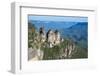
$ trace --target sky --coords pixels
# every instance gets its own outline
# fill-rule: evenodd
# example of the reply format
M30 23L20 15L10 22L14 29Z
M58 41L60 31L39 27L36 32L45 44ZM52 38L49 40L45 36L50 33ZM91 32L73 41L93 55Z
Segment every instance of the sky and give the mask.
M41 16L43 15L40 16L36 15L38 16L34 15L29 15L28 18L29 21L32 20L47 21L60 21L73 22L88 22L88 18L86 17L82 17L76 16L78 17L74 16Z

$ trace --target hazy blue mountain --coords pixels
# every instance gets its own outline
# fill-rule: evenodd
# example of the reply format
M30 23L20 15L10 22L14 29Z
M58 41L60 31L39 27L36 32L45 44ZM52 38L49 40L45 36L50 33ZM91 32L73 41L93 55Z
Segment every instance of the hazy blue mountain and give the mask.
M49 29L56 30L56 29L59 30L66 28L72 27L71 26L76 24L76 22L65 22L61 21L63 22L59 22L55 21L57 22L53 21L31 21L31 23L35 25L36 28L37 26L38 31L40 27L43 26L44 26L45 30L48 31Z
M33 24L34 24L38 31L40 27L44 26L46 33L49 29L56 30L56 29L62 34L60 35L64 38L68 38L71 39L76 43L83 44L81 45L87 47L88 37L88 23L86 22L65 22L61 21L63 22L59 22L55 21L57 22L53 21L29 21Z
M88 23L86 22L80 22L82 23L78 23L68 28L65 28L61 30L61 33L62 37L71 39L75 42L81 44L83 45L81 46L87 47L88 37Z

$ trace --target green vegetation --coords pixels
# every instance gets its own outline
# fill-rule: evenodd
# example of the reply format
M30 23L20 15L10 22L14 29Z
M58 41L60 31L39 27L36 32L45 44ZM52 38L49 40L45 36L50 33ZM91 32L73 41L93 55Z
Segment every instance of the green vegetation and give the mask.
M88 56L88 49L87 48L83 48L81 45L81 43L79 44L75 44L72 40L68 39L64 39L64 41L60 43L60 44L53 47L52 48L48 47L48 42L47 41L43 42L41 42L41 40L37 31L36 30L36 26L35 28L34 24L28 23L28 48L39 49L41 49L43 51L44 55L43 56L43 60L47 60L58 59L70 59L83 58L87 58ZM65 53L65 49L73 45L74 43L75 47L75 48L72 52L70 57L66 56L62 56L68 53Z
M88 58L88 49L86 48L81 47L80 45L76 45L76 49L75 50L77 51L73 54L72 59L79 58Z
M64 50L69 43L70 43L72 42L68 40L64 40L64 42L62 42L62 43L51 48L47 47L43 48L42 46L42 50L44 51L44 55L43 59L45 60L49 60L48 59L50 60L55 59L66 59L68 57L60 57L64 52ZM47 43L46 42L46 44L47 44Z

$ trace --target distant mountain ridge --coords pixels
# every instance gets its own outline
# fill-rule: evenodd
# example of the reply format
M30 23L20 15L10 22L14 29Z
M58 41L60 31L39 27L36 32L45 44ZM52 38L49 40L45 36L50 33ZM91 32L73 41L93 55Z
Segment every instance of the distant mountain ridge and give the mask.
M84 45L88 46L86 45L88 41L88 23L86 22L80 22L68 28L63 29L61 30L61 34L64 38L68 38L73 40L74 42L78 43L82 43L83 44L84 42Z
M72 39L75 43L79 43L86 47L87 47L88 39L88 22L62 22L48 21L31 21L32 25L33 23L37 29L38 30L41 26L45 26L44 27L46 31L46 33L49 29L56 30L56 29L62 34L60 35L64 38L67 38Z
M59 30L64 28L68 28L72 26L73 25L77 24L77 22L66 22L60 21L62 22L49 21L31 21L32 25L33 23L37 28L38 30L41 26L45 26L44 27L47 32L49 28L50 29L54 30L52 29L57 30L55 29Z

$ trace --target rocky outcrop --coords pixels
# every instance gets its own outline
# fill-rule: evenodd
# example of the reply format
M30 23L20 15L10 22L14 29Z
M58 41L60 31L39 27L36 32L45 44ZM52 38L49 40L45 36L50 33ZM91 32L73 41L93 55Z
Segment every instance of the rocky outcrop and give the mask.
M60 58L71 58L73 54L73 53L75 50L75 44L68 44L64 50L63 48L60 56Z
M28 51L28 56L29 54L28 59L29 60L35 60L33 59L38 60L42 60L43 58L43 54L44 54L42 50L38 49L29 48Z
M72 55L74 50L75 50L75 44L73 42L71 43L66 40L65 40L62 38L61 37L60 32L57 30L53 30L49 29L46 34L44 27L42 27L38 30L40 31L37 31L31 32L31 30L29 30L30 39L28 40L29 44L28 45L30 46L28 50L28 60L43 60L44 55L45 53L45 57L48 57L44 59L52 58L51 59L55 58L56 59L71 58Z
M42 26L39 31L40 37L42 42L46 42L44 41L48 42L49 45L47 45L51 48L56 45L60 44L63 40L63 38L61 38L61 36L58 30L53 31L53 30L50 29L50 31L49 29L47 33L46 34L44 28Z

